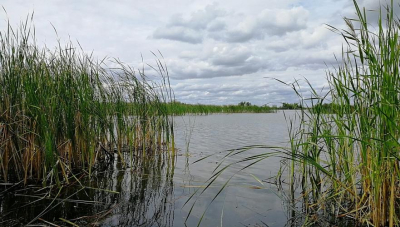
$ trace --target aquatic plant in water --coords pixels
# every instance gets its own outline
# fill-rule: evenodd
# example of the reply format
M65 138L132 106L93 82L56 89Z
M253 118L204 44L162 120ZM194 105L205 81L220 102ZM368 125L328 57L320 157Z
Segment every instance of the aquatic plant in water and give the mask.
M400 60L399 37L400 24L393 11L393 4L381 8L376 28L368 22L366 10L361 10L355 0L354 2L358 19L345 19L348 28L342 32L332 27L332 30L341 34L348 45L342 56L342 64L332 72L327 72L330 88L328 95L320 96L311 86L312 92L310 111L304 110L299 113L301 122L300 127L292 132L292 150L291 157L293 161L291 176L293 185L297 182L301 185L303 210L307 215L307 221L313 223L325 220L333 224L345 217L363 225L384 226L399 225L399 209L398 198L400 190L399 180L400 140L400 83L399 64ZM332 104L328 114L322 107L326 99L331 99ZM305 106L310 103L299 93ZM295 83L292 87L297 90Z
M157 59L158 80L149 80L143 70L136 71L116 60L112 63L117 66L110 69L102 61L98 62L80 48L69 43L63 47L59 44L54 51L36 44L35 31L32 25L32 17L28 17L16 30L9 24L5 31L0 31L0 182L28 182L29 180L40 181L44 184L50 183L67 183L77 172L90 174L99 164L112 160L116 154L123 159L122 153L130 153L130 161L141 157L173 148L173 119L168 115L165 104L174 101L173 93L170 88L167 68Z
M289 192L287 199L290 225L343 225L390 226L400 225L399 201L400 189L400 173L399 169L400 151L400 45L399 37L400 21L394 14L394 3L381 8L376 26L371 25L367 20L366 9L361 10L354 0L357 19L344 18L348 29L342 31L332 27L330 29L342 35L347 44L347 49L343 49L342 60L336 69L327 73L329 91L322 95L310 85L311 96L305 97L299 89L299 81L289 84L300 98L302 109L297 112L296 119L289 120L290 148L282 148L263 146L251 146L229 151L225 157L232 157L254 148L265 148L273 151L264 154L247 157L240 162L250 162L245 169L272 155L277 155L289 160L289 187L285 189ZM218 165L202 193L215 181L224 170L235 163L224 166ZM227 181L216 196L227 186ZM300 197L295 197L296 192L300 192ZM327 101L331 102L328 108ZM276 179L281 179L281 175Z

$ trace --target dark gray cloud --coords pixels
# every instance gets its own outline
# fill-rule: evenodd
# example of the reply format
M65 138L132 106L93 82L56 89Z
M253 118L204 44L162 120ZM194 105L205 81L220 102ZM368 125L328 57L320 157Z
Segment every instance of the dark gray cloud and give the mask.
M267 63L263 62L261 58L255 58L248 61L241 62L241 64L235 65L227 65L229 62L225 62L226 65L215 65L211 63L207 62L170 62L171 77L178 80L187 79L206 78L225 77L241 75L250 74L257 72L266 67L267 67Z
M285 85L273 79L259 79L251 83L242 83L237 76L233 78L234 83L222 85L214 80L209 81L203 80L197 80L195 84L189 84L185 82L180 83L174 86L174 90L178 91L175 94L178 99L185 102L194 103L221 104L236 104L242 101L250 101L254 104L261 105L267 104L272 105L279 105L285 102L298 102L300 99L293 90L290 85ZM297 88L299 93L305 98L311 97L310 88L306 80L304 79L299 79L298 83L300 87ZM327 84L319 84L317 81L309 80L315 90L322 95L326 95L327 89L326 91ZM292 79L287 81L289 83L296 81ZM247 81L254 79L255 78L248 77Z
M226 29L226 25L227 26L225 22L221 20L220 21L217 17L217 19L210 22L207 26L207 30L212 33L214 32L218 32Z
M176 15L172 16L170 21L167 25L168 27L171 26L177 26L188 27L197 30L202 30L207 28L209 24L219 17L223 17L227 13L225 11L217 8L217 5L213 4L215 5L209 5L204 8L204 10L199 10L191 14L191 16L187 19L185 18L181 15Z
M373 21L377 21L379 17L380 11L382 11L382 14L385 19L386 17L386 12L387 6L390 6L391 4L390 0L360 0L362 1L358 1L359 6L361 10L364 8L366 9L368 19L371 19L371 23ZM400 16L400 6L398 1L394 1L393 8L394 14Z
M381 13L383 21L386 19L387 7L391 5L390 0L358 0L357 4L361 12L364 13L364 8L366 14L367 20L370 28L377 28L377 23ZM336 11L333 16L337 15L341 15L341 17L332 17L338 22L342 22L342 18L344 17L357 20L358 19L354 5L353 1L348 1L343 9ZM400 5L398 1L394 1L393 8L394 15L400 17ZM358 22L354 20L352 22L356 28L360 27Z
M264 39L266 35L273 36L282 36L288 33L301 30L306 28L309 13L304 7L295 7L287 9L266 9L255 15L246 15L234 13L229 13L219 9L217 5L210 5L205 7L205 9L194 12L189 18L185 18L181 15L175 15L171 17L169 22L165 26L159 27L153 32L153 37L157 39L168 39L185 42L194 43L198 43L202 41L205 36L217 40L227 42L246 42L255 39ZM187 37L187 35L197 32L198 37L195 40L193 36Z
M242 101L246 101L251 99L255 100L255 97L263 97L258 100L257 104L261 105L267 103L267 99L265 99L265 95L271 91L267 92L268 88L272 88L265 83L254 86L246 86L234 84L235 85L227 85L223 86L216 84L192 85L179 84L175 89L177 89L180 91L175 95L181 100L185 100L189 101L189 99L196 100L195 102L192 101L191 103L195 103L197 102L204 103L208 100L214 100L209 104L213 103L218 104L236 104Z
M194 44L201 43L203 39L202 34L193 29L183 27L175 26L171 26L173 27L158 28L154 31L153 36L154 38L163 39L167 39L184 42L190 43Z
M205 30L216 31L224 27L224 23L220 21L216 21L216 19L225 15L225 11L218 9L216 5L207 5L203 10L199 10L191 14L189 18L185 18L180 14L173 15L165 26L159 27L155 30L153 34L153 38L160 39L167 39L190 43L195 44L202 42L203 38L205 34Z
M251 74L259 71L268 67L268 61L256 53L256 51L251 47L236 44L210 43L209 45L201 47L202 51L197 52L197 56L194 52L184 51L180 54L180 59L175 59L168 62L172 77L179 80L184 79L207 78L233 76Z

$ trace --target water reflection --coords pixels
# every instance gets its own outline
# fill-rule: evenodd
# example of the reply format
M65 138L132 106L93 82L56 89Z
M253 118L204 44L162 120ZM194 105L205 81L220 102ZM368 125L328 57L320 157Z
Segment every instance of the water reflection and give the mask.
M103 181L106 185L97 185L98 188L106 188L120 192L117 199L113 200L118 203L111 216L103 221L101 225L124 226L173 226L174 209L173 198L173 186L174 164L174 159L166 154L134 162L135 168L131 168L123 171L115 171L111 173L110 180L112 184ZM110 196L103 192L98 196L99 200Z
M196 116L194 123L194 130L190 132L189 156L178 156L175 174L175 194L186 194L187 199L198 188L200 193L205 182L211 177L214 169L223 161L222 166L228 165L246 157L272 151L267 149L252 149L231 158L223 159L228 149L234 149L249 145L263 144L271 146L288 146L287 124L283 112L269 114L238 114L202 116ZM281 165L279 157L271 157L243 171L237 172L249 163L238 163L224 171L207 191L195 197L197 201L188 220L187 226L196 226L201 218L202 220L201 226L266 226L285 226L289 217L281 195L276 186L270 183L278 173ZM176 129L191 128L190 115L175 119ZM185 148L187 137L183 130L176 130L177 147ZM176 210L174 214L181 213L183 217L190 211L192 203L183 207L183 211ZM220 189L229 178L230 183L211 204L211 202ZM190 159L190 175L185 174L186 159ZM192 162L212 154L216 154L195 164ZM182 206L186 200L176 200L176 205ZM175 224L180 224L176 217ZM288 176L283 174L282 178ZM287 190L286 185L283 190Z
M104 170L100 170L88 181L86 176L77 176L84 189L76 180L70 179L76 186L63 189L53 202L58 192L56 187L48 194L49 189L43 190L39 187L20 188L11 192L2 193L3 188L0 184L0 226L17 226L26 225L41 214L32 224L46 225L45 221L64 226L68 224L59 218L70 221L80 226L96 225L101 226L185 226L185 220L190 211L192 202L184 205L187 200L198 188L200 192L204 184L212 175L212 171L219 165L224 154L219 152L230 149L242 147L246 145L264 144L272 146L286 146L288 141L286 120L281 112L271 114L242 114L176 117L175 140L178 151L175 157L168 156L168 151L152 157L133 157L131 164L129 154L124 159L128 166L123 165L120 159ZM301 211L298 194L292 195L288 192L288 187L284 183L280 189L270 183L279 172L281 165L281 158L271 157L241 172L236 172L247 163L240 163L225 171L206 192L200 196L187 221L186 226L196 226L206 210L201 226L264 226L264 222L269 226L297 225L300 221L294 219L293 206ZM242 155L226 160L227 164L248 156L266 152L266 149L252 149ZM221 187L234 173L235 175L219 197L209 204ZM193 162L212 154L216 155L195 164ZM288 183L284 179L287 175L282 174L282 181ZM291 200L292 204L282 203Z
M29 224L44 224L49 223L65 225L67 220L80 225L87 225L91 224L103 226L173 226L174 209L173 196L173 182L175 159L166 153L151 157L134 159L132 163L135 168L124 168L120 160L116 160L110 170L98 173L89 180L85 181L81 179L80 183L85 186L69 187L60 191L56 189L49 191L43 190L43 193L38 193L39 187L30 187L8 192L3 191L0 203L0 226L17 226Z

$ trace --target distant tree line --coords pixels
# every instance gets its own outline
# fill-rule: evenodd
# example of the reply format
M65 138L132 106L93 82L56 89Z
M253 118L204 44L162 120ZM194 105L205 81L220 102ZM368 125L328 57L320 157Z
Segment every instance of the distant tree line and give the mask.
M224 113L268 113L277 111L275 109L266 105L262 106L253 105L249 102L241 102L236 105L216 105L194 104L190 104L182 103L178 101L173 102L165 105L167 113L172 114L178 115L193 114L199 114Z
M245 102L243 101L239 103L238 106L250 106L253 105L249 102Z
M282 106L278 109L300 109L303 107L298 103L282 103Z

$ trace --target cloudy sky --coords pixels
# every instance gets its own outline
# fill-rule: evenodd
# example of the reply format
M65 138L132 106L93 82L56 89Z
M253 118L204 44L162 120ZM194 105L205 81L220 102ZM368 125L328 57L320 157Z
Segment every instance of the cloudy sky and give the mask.
M326 84L326 69L336 64L334 54L340 56L342 45L341 37L327 29L327 24L344 29L343 17L355 17L352 0L216 0L148 0L144 1L132 0L68 0L2 0L0 4L5 8L6 12L0 10L0 29L4 31L8 18L14 26L34 12L34 21L38 42L49 47L55 46L57 39L64 43L69 40L78 41L86 52L93 53L96 58L115 57L136 68L141 66L141 54L146 63L154 64L155 59L151 52L161 51L168 69L177 100L188 103L219 104L236 104L241 101L248 101L254 104L279 105L283 102L297 102L298 100L289 87L282 85L272 77L289 83L299 78L303 85L306 77L316 89L322 89ZM380 5L378 0L360 0L359 4L369 9L375 9Z

